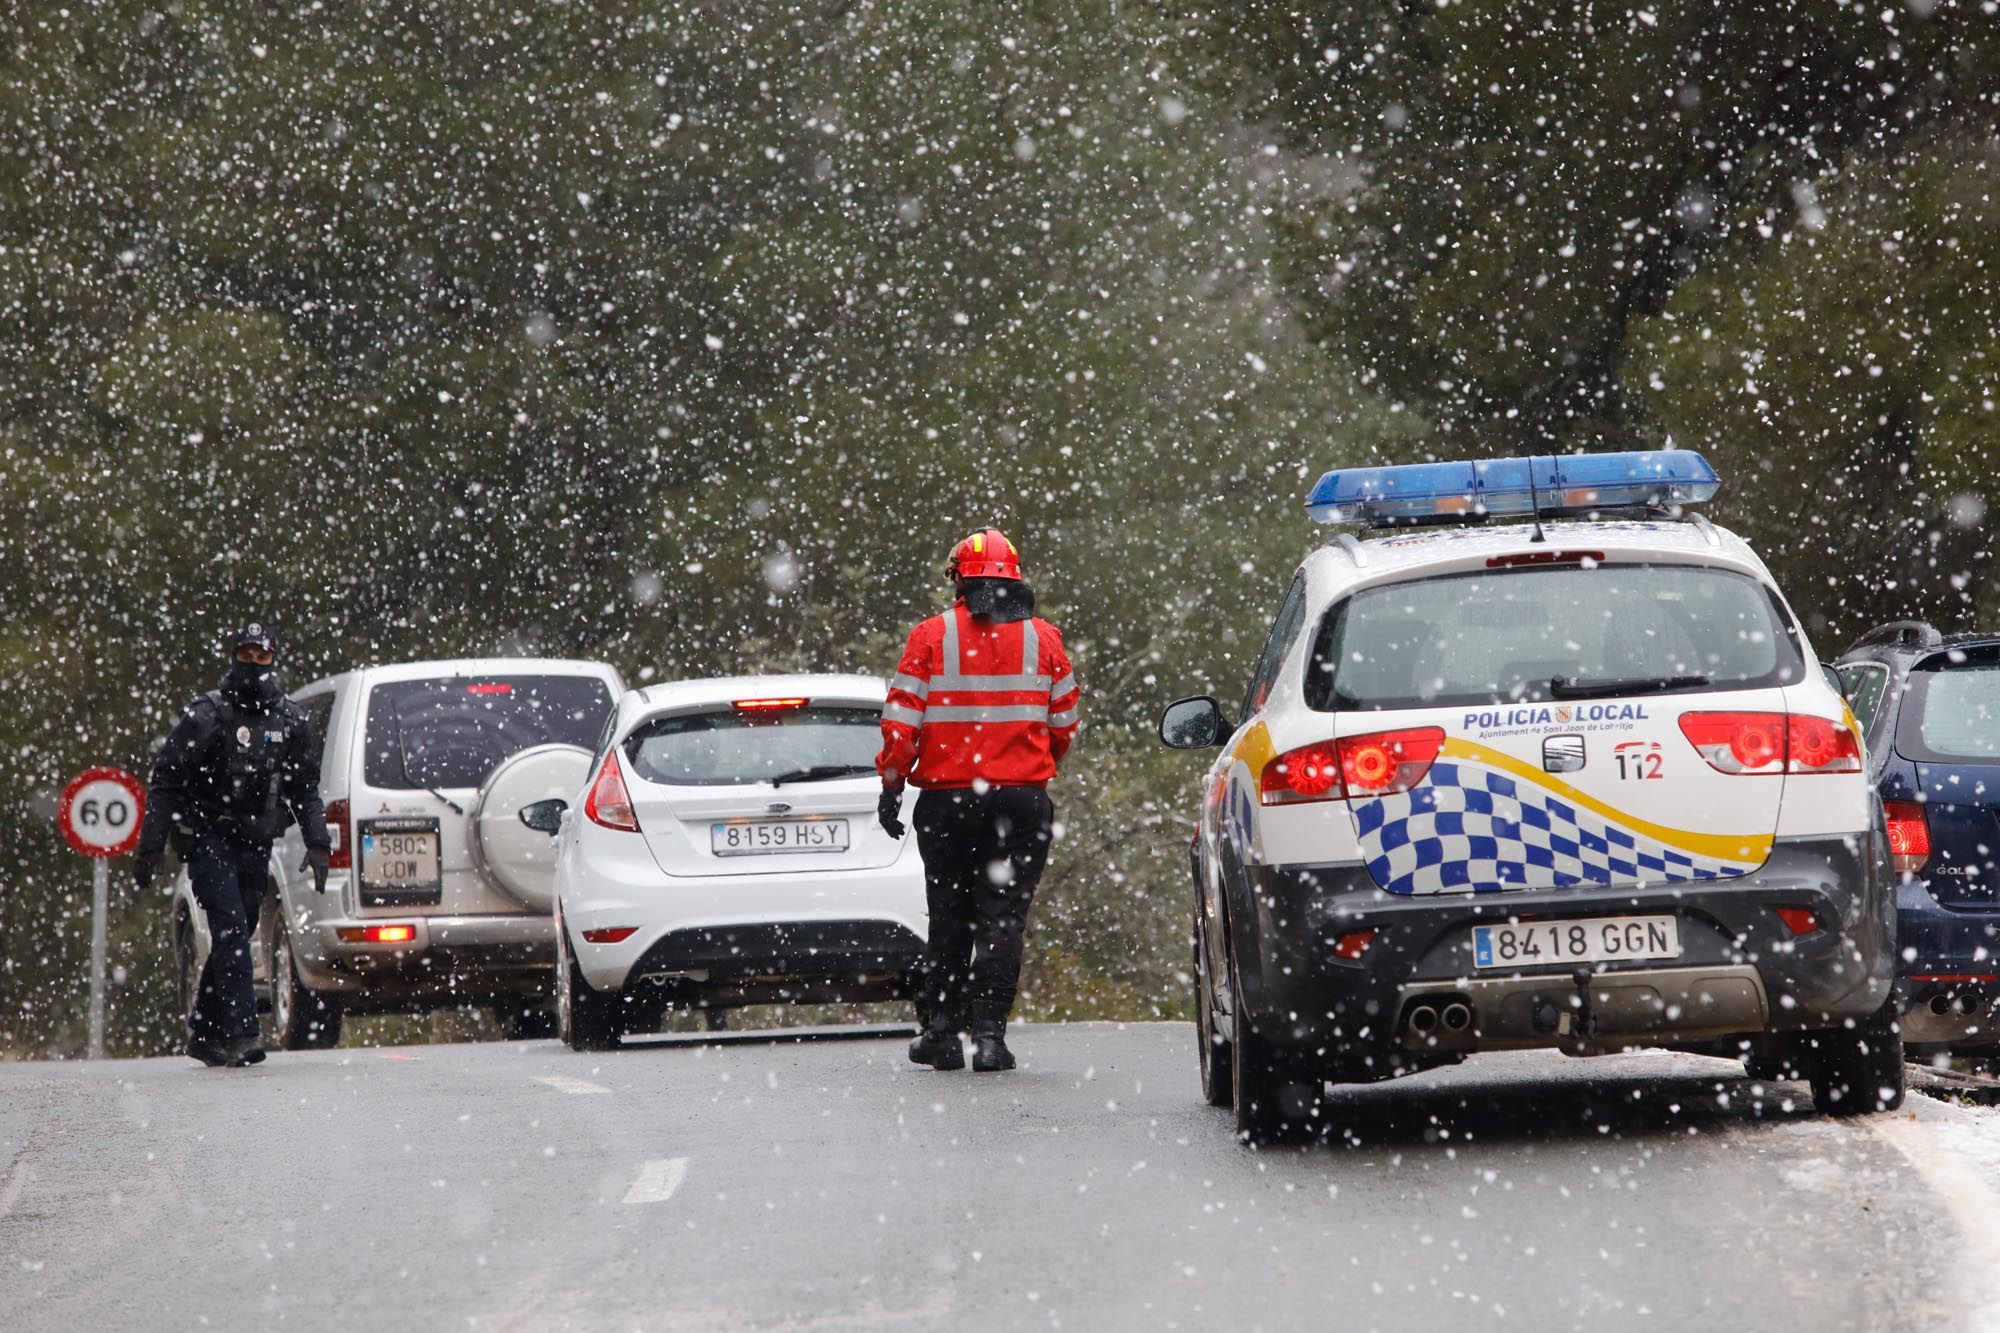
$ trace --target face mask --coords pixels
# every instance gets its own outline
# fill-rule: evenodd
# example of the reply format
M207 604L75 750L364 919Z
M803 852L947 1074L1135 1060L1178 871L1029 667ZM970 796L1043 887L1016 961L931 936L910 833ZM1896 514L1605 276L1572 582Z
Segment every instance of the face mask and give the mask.
M230 693L246 705L267 706L275 702L281 695L275 664L266 665L249 662L236 661L231 664L228 682Z

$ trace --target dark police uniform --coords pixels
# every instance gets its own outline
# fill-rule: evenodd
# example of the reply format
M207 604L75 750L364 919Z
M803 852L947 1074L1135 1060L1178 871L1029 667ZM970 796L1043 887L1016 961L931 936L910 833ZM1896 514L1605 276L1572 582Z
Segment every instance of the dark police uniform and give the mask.
M217 689L197 697L187 706L155 760L138 854L142 886L170 837L189 868L192 892L208 919L211 946L187 1020L190 1053L210 1063L244 1063L225 1054L261 1058L249 944L266 887L271 844L296 820L312 860L331 845L319 789L319 754L304 713L277 688L275 664L257 667L238 662ZM260 626L250 626L238 640L270 643Z

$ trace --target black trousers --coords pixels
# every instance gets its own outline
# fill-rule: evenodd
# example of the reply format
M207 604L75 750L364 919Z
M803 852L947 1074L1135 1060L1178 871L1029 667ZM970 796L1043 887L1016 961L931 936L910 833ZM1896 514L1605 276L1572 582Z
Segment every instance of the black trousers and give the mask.
M928 1025L956 1029L981 1021L1006 1021L1015 1003L1028 913L1046 863L1052 831L1052 805L1043 787L995 786L982 793L967 789L924 791L915 802L913 821L926 876L929 923L923 982L916 1004L919 1019Z
M250 943L267 883L269 844L243 844L205 837L197 842L188 860L192 893L208 920L210 947L187 1021L190 1036L216 1044L237 1037L258 1035L259 1027L252 977Z

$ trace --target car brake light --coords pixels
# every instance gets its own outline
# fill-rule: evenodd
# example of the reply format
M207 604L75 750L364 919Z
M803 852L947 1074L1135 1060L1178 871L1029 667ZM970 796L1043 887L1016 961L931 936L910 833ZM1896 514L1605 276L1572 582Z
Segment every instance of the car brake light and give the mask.
M733 706L737 711L747 713L770 713L803 709L809 701L805 697L796 698L777 698L741 699L733 701Z
M617 751L615 747L607 753L603 764L586 797L583 813L593 822L610 830L640 832L634 808L617 760Z
M1860 749L1851 730L1831 720L1810 715L1769 712L1691 712L1682 715L1678 722L1684 735L1711 766L1723 773L1757 775L1782 773L1803 774L1861 772Z
M1422 727L1374 733L1300 747L1275 757L1266 767L1260 781L1260 800L1267 805L1378 796L1408 790L1424 778L1444 741L1442 728Z
M613 927L587 930L583 932L584 941L595 944L615 944L623 941L636 933L637 927Z
M1890 854L1893 868L1900 875L1913 875L1919 872L1931 854L1932 848L1924 808L1920 803L1907 801L1884 801Z
M415 933L414 926L407 924L392 924L338 929L339 939L349 943L405 943L413 940Z
M485 696L498 696L511 695L513 688L511 683L498 682L500 683L476 683L467 685L467 692L474 695Z
M1804 936L1817 930L1819 925L1815 914L1808 909L1796 907L1779 907L1775 912L1794 936Z
M1331 950L1335 956L1344 960L1353 961L1360 959L1372 943L1378 932L1375 928L1345 933L1337 938Z
M341 799L325 803L324 815L330 838L329 859L329 870L348 870L352 868L352 857L349 829L350 806L348 801Z

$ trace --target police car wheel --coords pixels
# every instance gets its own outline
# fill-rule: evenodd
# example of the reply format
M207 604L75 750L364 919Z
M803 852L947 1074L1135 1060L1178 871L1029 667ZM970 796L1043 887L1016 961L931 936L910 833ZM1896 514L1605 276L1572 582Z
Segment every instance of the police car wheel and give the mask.
M1323 1085L1317 1078L1288 1067L1253 1029L1240 986L1232 984L1231 1049L1230 1075L1237 1134L1243 1142L1258 1146L1302 1141L1318 1134L1324 1124ZM1232 946L1231 957L1232 975L1241 973Z
M174 933L178 997L183 1017L191 1013L200 978L200 969L197 964L192 925L183 913L177 921Z
M1203 942L1197 925L1194 946L1193 974L1196 996L1195 1016L1196 1036L1202 1092L1208 1105L1225 1109L1233 1105L1232 1072L1233 1055L1231 1045L1217 1028L1210 980L1208 976Z
M1893 997L1882 1008L1851 1026L1811 1033L1810 1042L1816 1049L1810 1081L1815 1107L1824 1115L1845 1116L1895 1110L1903 1103L1906 1087L1904 1051L1897 1022L1896 1005Z
M568 944L566 926L558 926L557 995L558 1028L561 1039L572 1049L579 1052L615 1050L621 1041L620 1018L615 997L608 997L592 988L583 976Z

